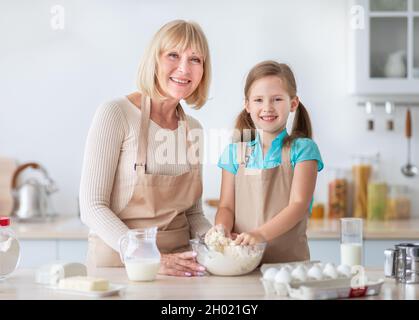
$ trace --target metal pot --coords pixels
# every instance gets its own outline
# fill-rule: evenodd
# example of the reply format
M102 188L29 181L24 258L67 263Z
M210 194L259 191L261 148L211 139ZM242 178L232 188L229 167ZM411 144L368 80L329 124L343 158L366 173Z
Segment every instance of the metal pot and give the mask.
M53 180L48 175L45 169L36 163L27 163L19 166L14 173L12 180L12 187L14 195L15 204L14 209L14 215L20 220L25 220L42 219L50 217L54 215L50 202L50 195L58 190ZM27 168L32 168L41 171L46 181L42 184L38 179L32 178L26 180L17 187L18 176Z

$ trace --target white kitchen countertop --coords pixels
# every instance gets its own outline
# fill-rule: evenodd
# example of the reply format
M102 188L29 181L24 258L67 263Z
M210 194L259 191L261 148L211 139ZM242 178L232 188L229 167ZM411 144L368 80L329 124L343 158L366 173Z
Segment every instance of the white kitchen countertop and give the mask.
M76 240L87 240L89 230L87 226L83 224L77 216L66 216L59 216L48 222L19 222L12 219L11 226L16 233L18 238L22 240L42 240L53 239Z
M127 278L124 268L101 268L91 275L107 278L111 283L123 284L127 288L118 296L105 297L100 299L127 299L146 300L150 299L157 300L177 299L184 300L217 299L258 300L265 299L274 300L283 298L273 295L266 296L260 279L261 273L257 270L248 275L236 277L223 277L209 276L189 278L162 276L158 275L156 280L152 282L130 282ZM81 295L73 295L56 291L34 282L35 269L19 269L4 281L0 282L0 300L7 299L15 300L24 299L48 300L63 299L98 299ZM419 285L408 285L398 284L392 279L386 279L379 295L356 299L388 300L419 299ZM384 278L382 269L366 269L369 278Z

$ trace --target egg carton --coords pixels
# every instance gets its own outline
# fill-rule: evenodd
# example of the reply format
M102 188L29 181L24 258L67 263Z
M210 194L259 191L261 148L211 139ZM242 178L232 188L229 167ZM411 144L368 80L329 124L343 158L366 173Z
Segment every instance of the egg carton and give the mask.
M261 280L266 294L299 299L331 299L356 297L379 294L382 285L384 281L380 279L373 281L369 279L364 275L358 275L355 279L355 273L352 272L350 267L342 265L336 266L331 263L323 263L319 261L305 261L299 262L273 264L264 264L261 268L262 276Z

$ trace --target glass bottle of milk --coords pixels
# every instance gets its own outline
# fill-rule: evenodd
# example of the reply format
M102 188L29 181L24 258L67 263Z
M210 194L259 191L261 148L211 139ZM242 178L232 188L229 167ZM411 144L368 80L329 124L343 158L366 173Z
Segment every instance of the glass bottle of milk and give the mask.
M129 280L134 281L152 281L156 278L160 265L160 260L161 256L156 243L157 227L150 228L129 230L124 236L122 236L119 242L120 246L120 254L121 260L125 265L126 270Z
M363 252L363 219L359 218L341 218L341 242L340 246L341 256L341 264L350 266L361 265L363 264L362 260Z

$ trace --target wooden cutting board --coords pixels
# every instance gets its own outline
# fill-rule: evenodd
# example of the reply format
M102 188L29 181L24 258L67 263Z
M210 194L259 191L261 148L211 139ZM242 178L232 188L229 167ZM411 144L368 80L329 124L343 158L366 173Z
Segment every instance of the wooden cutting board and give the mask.
M0 157L0 216L10 216L12 212L13 208L13 204L14 202L12 194L11 185L12 177L17 167L17 162L15 159L4 157Z

